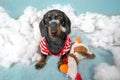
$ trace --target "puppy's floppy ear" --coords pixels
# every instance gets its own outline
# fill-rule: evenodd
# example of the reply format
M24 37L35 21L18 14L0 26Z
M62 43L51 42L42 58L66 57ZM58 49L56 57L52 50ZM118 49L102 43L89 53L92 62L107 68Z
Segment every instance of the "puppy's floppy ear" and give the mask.
M40 23L39 26L39 27L41 34L42 37L46 37L47 35L47 27L45 25L44 18L43 18Z
M66 32L64 33L68 34L71 33L71 22L69 18L64 14L64 20L65 18L64 23L64 27L66 28Z

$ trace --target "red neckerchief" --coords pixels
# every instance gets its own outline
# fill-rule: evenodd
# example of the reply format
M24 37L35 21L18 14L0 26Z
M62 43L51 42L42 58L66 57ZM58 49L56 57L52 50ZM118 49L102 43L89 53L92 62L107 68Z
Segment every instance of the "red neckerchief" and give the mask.
M66 52L70 51L72 41L68 35L67 34L66 40L64 46L60 52L56 55L51 53L51 52L48 47L46 43L46 40L44 36L41 40L40 49L41 47L41 53L47 55L51 54L55 56L60 56L66 54Z

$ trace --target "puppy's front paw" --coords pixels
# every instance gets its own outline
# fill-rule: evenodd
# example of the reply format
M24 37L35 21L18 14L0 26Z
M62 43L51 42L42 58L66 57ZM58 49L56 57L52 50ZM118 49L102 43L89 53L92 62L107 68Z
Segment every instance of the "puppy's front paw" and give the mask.
M40 64L40 62L36 64L35 67L36 69L40 69L44 67L46 63L45 62L41 62Z

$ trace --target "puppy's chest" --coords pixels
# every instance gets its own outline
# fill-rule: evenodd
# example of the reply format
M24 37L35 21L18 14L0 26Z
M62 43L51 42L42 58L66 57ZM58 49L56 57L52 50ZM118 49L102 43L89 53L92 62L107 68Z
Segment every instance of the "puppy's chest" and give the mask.
M61 51L63 46L64 46L64 41L60 40L56 41L52 41L48 42L48 47L51 52L55 54L57 54Z

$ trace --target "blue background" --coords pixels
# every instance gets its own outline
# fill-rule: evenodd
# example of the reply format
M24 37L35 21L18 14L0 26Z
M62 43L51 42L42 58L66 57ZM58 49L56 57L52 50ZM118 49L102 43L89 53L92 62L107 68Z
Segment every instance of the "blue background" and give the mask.
M80 14L81 13L85 13L87 11L100 13L108 15L115 15L120 14L120 0L0 0L0 6L3 6L8 12L12 17L17 18L22 14L24 9L28 6L30 5L37 8L39 10L45 9L45 8L54 4L59 4L64 5L69 4L75 9L76 13Z
M50 6L54 4L58 4L65 5L69 4L74 8L76 13L79 14L84 13L89 11L90 12L95 12L107 15L109 16L114 15L119 15L120 13L120 0L0 0L0 6L2 6L8 13L8 14L14 18L18 18L23 14L23 10L28 6L32 6L38 9L39 10L45 9L45 8ZM49 57L47 64L44 68L40 70L36 70L34 66L35 64L36 63L32 63L32 64L28 66L20 64L21 63L14 64L11 68L7 69L2 67L0 67L0 80L71 80L63 74L59 72L59 71L57 68L58 57L50 56L52 57ZM94 68L99 64L102 62L106 62L111 65L114 64L113 57L111 52L103 49L104 48L91 48L92 52L96 55L96 58L92 60L88 60L88 59L81 61L78 66L78 69L81 74L81 75L83 78L83 80L95 80L93 79L94 73ZM85 35L79 31L76 31L76 30L72 32L72 38L74 38L78 36L81 36L84 42L83 43L89 46L90 40L85 37L87 36L83 36Z

